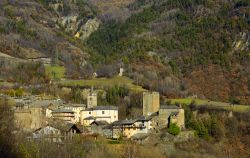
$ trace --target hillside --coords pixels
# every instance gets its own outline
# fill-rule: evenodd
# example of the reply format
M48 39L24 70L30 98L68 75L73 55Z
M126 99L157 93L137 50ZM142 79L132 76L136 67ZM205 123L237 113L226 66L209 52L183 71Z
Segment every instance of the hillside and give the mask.
M141 0L128 5L127 7L132 15L124 21L117 19L108 20L103 23L98 30L90 36L87 41L88 46L92 48L101 55L100 59L104 63L110 63L123 62L127 66L127 75L139 81L141 85L149 89L157 90L168 96L190 96L194 95L203 98L235 102L250 103L250 56L249 52L250 32L250 3L246 0L238 0L231 2L225 0L221 1L215 0L213 1L175 0Z
M94 71L101 77L112 77L122 65L125 69L125 75L135 81L145 89L156 90L168 97L184 97L195 96L208 99L245 104L250 104L250 19L250 4L248 0L237 0L233 1L221 0L206 1L202 0L126 0L108 0L104 1L90 0L54 0L50 1L44 0L15 0L11 1L3 0L0 4L0 52L4 55L0 56L1 65L0 77L8 81L25 83L48 82L52 75L45 74L46 68L41 63L33 62L34 59L45 59L51 60L51 65L65 67L65 74L59 75L66 78L75 79L90 79Z
M30 60L44 58L49 58L53 64L64 66L66 67L66 73L68 77L77 77L82 76L80 72L84 71L84 67L88 62L89 55L80 39L89 36L90 32L94 30L93 25L95 18L90 8L84 3L72 3L72 4L60 1L51 1L19 0L17 1L1 1L0 8L0 52L7 55L25 60ZM1 67L1 72L6 71L11 68L7 65L3 64ZM87 29L84 35L81 31ZM76 33L78 37L74 37ZM1 57L1 61L5 61ZM13 64L12 68L16 68ZM10 79L10 76L5 78ZM93 29L88 29L90 27Z

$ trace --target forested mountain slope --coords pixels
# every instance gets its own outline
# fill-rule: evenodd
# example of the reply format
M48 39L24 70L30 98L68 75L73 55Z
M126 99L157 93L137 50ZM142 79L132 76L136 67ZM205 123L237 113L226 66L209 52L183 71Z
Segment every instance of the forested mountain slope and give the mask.
M128 0L120 1L108 0L104 1L90 0L1 0L0 5L0 52L12 57L7 59L0 57L0 77L12 82L26 82L28 78L38 76L37 78L28 82L46 82L50 80L40 72L44 72L44 67L38 63L29 62L29 59L45 57L51 58L54 65L66 66L66 78L90 78L93 72L97 72L99 76L111 76L117 73L117 68L121 66L125 67L125 75L133 78L136 84L142 85L147 89L159 91L166 96L175 97L197 96L216 100L246 103L250 104L250 4L249 0L213 0L209 1L203 0ZM29 76L24 78L19 76Z
M131 3L127 7L132 15L125 20L109 19L104 22L99 29L89 37L86 44L99 54L99 60L105 63L114 63L121 61L128 66L127 74L149 89L156 89L169 96L186 96L195 95L212 99L246 103L250 103L250 54L249 50L250 34L250 2L247 0L237 0L233 1L221 0L206 1L204 0L141 0Z
M40 74L36 74L37 69L32 69L32 67L39 67L43 73L43 67L40 63L27 62L31 59L50 58L53 64L67 67L66 68L66 75L69 77L79 77L84 76L86 64L87 66L89 55L83 43L82 44L80 39L88 37L90 33L96 29L99 25L98 21L95 17L95 14L89 6L82 2L61 1L33 0L0 0L0 52L15 57L22 59L23 62L14 64L9 64L6 60L1 58L1 76L2 76L10 81L14 81L21 82L17 78L27 75L26 65L30 65L29 70L34 72L32 76L28 77L35 77ZM44 78L38 81L47 81L46 77L41 74L40 78ZM18 77L15 76L17 72L20 72L20 76Z

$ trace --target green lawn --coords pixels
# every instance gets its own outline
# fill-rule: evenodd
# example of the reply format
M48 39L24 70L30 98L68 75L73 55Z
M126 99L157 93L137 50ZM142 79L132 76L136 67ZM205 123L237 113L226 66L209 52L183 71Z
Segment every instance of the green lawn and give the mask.
M45 70L47 75L52 79L56 79L56 80L60 79L64 77L65 69L63 66L59 66L45 65Z
M205 105L212 106L216 108L220 108L224 109L229 110L240 112L243 112L250 111L250 105L231 105L230 103L222 102L213 101L200 99L184 98L181 98L177 99L166 99L171 101L171 104L177 104L175 103L185 104L189 104L193 101L194 101L196 105L200 106Z
M137 92L145 91L147 91L140 86L136 86L138 85L133 84L133 80L130 79L126 77L122 77L116 76L118 77L108 78L97 78L89 80L65 80L60 82L61 85L64 86L70 86L68 87L75 86L87 86L91 87L92 86L101 88L115 86L113 85L123 86L127 86L130 90L139 91Z

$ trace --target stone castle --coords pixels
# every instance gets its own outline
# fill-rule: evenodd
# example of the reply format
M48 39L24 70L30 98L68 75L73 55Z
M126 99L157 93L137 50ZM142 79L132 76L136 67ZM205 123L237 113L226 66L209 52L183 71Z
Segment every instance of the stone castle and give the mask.
M175 123L182 129L186 128L185 127L185 119L184 110L181 106L171 105L160 105L160 96L158 92L144 92L143 95L143 116L148 117L152 117L152 123L155 131L165 127L169 127L170 123Z
M160 96L158 92L144 92L143 95L143 114L144 116L148 116L151 115L151 114L156 112L159 111L160 103Z
M92 90L94 89L91 89L91 90L87 97L87 106L88 108L92 108L97 106L97 93Z

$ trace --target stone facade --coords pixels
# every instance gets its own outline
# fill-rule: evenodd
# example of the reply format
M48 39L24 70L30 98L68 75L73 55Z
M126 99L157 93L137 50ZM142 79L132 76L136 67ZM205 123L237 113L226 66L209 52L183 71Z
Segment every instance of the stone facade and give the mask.
M38 128L43 124L43 120L44 120L42 112L42 108L29 108L27 109L19 109L15 110L14 115L15 123L18 128L23 130L24 131L28 131L26 132L32 131Z
M67 122L75 123L79 121L78 120L76 117L76 113L72 110L64 109L56 109L58 110L54 110L52 113L52 118L60 120Z
M180 107L173 105L162 105L159 110L158 115L158 116L153 119L153 123L154 127L155 130L159 130L160 128L169 127L170 123L175 123L182 129L186 128L185 127L185 120L184 109L183 109Z
M88 126L89 124L93 122L93 119L90 117L93 117L95 121L105 121L109 123L111 123L118 120L118 107L112 106L95 106L97 107L89 108L82 110L80 114L81 124Z
M151 114L156 112L159 111L160 103L160 96L158 92L144 92L143 95L143 114L144 116L148 116L151 115Z
M92 108L96 106L97 106L97 93L91 91L87 97L87 108Z

